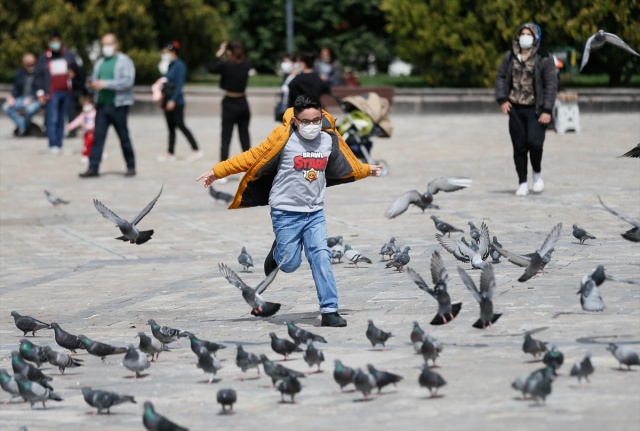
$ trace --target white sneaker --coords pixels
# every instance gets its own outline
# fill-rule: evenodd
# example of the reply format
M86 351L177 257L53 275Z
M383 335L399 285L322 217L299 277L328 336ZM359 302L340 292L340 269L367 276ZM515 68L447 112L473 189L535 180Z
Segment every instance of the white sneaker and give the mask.
M60 155L61 151L61 148L59 147L50 147L49 152L52 155Z
M185 160L190 162L198 160L204 157L204 153L205 152L197 150L199 151L193 151Z
M544 183L541 177L539 177L533 184L533 191L537 193L539 193L543 191L544 189Z
M157 157L157 161L162 162L172 162L176 160L175 156L169 153L165 153L165 154L160 155Z
M523 197L528 195L529 194L528 183L524 182L525 183L521 183L515 193L516 196Z

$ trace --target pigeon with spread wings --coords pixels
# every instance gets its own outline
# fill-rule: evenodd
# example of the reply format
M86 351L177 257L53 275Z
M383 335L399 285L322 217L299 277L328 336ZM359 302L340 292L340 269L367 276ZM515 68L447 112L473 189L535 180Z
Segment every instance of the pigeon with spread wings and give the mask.
M640 55L635 51L617 35L600 30L586 40L580 71L582 71L585 66L588 62L590 54L590 51L594 51L603 47L607 43L611 44L625 50L634 55L640 57Z
M229 283L240 289L245 300L252 308L251 314L255 316L266 317L272 316L279 311L281 304L277 303L267 302L260 296L267 288L275 278L279 270L280 265L274 270L254 288L251 287L244 283L240 277L224 263L218 263L219 270Z
M449 178L443 177L434 179L428 183L428 189L425 193L421 193L416 190L407 191L397 198L387 209L384 214L387 219L392 219L402 214L408 209L410 205L414 205L422 209L422 213L426 208L439 208L435 205L432 205L434 195L440 191L447 192L451 192L463 189L468 187L472 184L472 179L461 177L451 177Z

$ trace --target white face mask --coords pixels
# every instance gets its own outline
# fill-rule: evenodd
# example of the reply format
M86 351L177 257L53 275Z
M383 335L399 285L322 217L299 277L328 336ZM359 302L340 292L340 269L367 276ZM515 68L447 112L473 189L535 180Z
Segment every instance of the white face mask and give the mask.
M106 45L102 47L102 52L105 57L111 57L114 55L115 51L115 46L113 45Z
M311 124L307 125L298 124L298 130L299 134L304 138L308 140L312 140L316 138L320 132L322 128L322 124L315 125Z
M287 61L283 62L282 62L280 66L281 69L284 74L290 74L293 70L293 65L291 62Z
M170 63L169 61L164 61L164 59L158 64L158 68L161 74L164 75L168 72L168 70Z
M169 53L165 53L161 54L161 61L164 62L171 62L172 58L172 55Z
M519 36L519 42L520 48L524 49L528 49L532 47L533 45L534 40L533 36L527 34L523 34Z
M83 111L86 112L91 112L89 111L93 110L93 105L91 104L86 104L88 105L83 105Z

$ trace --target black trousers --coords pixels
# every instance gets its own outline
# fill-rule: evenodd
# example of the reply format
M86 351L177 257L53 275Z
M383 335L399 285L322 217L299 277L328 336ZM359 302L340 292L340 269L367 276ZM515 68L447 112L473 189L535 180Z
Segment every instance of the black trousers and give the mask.
M188 141L193 151L198 151L198 146L190 130L186 126L184 122L184 112L185 104L180 105L176 105L172 111L165 111L165 117L169 133L168 149L168 153L174 154L176 137L176 127L180 130Z
M89 163L89 170L98 172L101 160L109 125L113 125L119 138L124 158L128 169L135 169L135 157L127 126L128 106L124 106L116 107L112 105L105 105L97 104L96 111L94 141L91 151Z
M229 159L229 149L234 125L237 123L240 142L243 151L250 150L249 124L251 115L248 103L246 97L224 97L222 101L222 117L221 140L221 161Z
M519 183L527 182L528 155L530 159L533 171L537 173L541 172L541 164L546 126L538 122L538 116L536 113L535 106L526 106L513 104L509 114L509 130L512 142L513 150L513 157L516 169L518 175Z

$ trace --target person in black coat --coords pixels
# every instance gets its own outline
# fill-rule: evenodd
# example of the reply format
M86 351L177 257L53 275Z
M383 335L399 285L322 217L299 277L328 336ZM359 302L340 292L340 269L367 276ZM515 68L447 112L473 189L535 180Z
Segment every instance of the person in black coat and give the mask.
M12 119L16 126L14 133L17 136L23 136L28 135L31 124L31 118L41 109L41 105L37 99L36 94L36 90L34 85L36 57L31 53L25 53L22 59L22 67L17 71L11 93L2 106L3 111Z
M288 107L293 107L295 101L300 95L305 95L320 99L321 95L326 94L331 94L330 86L326 81L322 79L318 73L314 71L314 67L315 59L313 55L309 54L302 54L299 59L302 70L289 84L289 88Z

